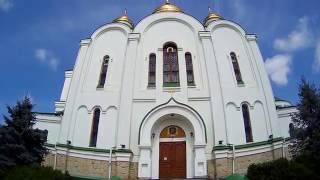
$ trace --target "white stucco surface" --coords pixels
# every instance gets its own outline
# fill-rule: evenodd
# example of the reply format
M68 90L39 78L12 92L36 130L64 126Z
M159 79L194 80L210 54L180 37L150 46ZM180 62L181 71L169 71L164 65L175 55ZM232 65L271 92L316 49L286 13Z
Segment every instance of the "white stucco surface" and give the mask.
M213 157L211 153L213 147L219 145L219 140L224 144L230 143L238 145L246 143L244 123L241 105L248 104L253 138L253 142L266 141L271 134L275 137L288 137L288 126L290 122L290 115L296 108L277 111L274 97L255 35L248 35L242 27L228 20L211 21L205 28L195 17L182 13L165 12L153 14L146 17L137 24L134 29L130 29L126 24L118 23L111 23L103 26L96 30L89 39L82 40L74 67L72 71L66 71L64 84L59 102L56 102L56 111L64 112L61 118L42 115L38 115L37 128L49 130L48 143L60 143L65 144L68 139L73 146L88 147L92 128L93 113L95 108L99 108L101 112L100 116L96 148L106 149L122 146L133 151L133 161L139 162L139 177L150 178L158 178L159 167L159 132L168 125L176 125L184 129L187 134L186 140L187 148L187 178L206 176L207 172L206 162ZM168 42L174 42L178 48L180 87L163 87L163 45ZM148 78L149 56L152 52L156 54L156 86L152 88L148 87ZM189 51L192 55L195 86L187 86L185 55ZM105 87L97 88L103 59L107 54L110 58L106 79ZM244 84L238 84L234 72L230 55L231 51L236 53ZM178 118L169 118L172 113ZM195 136L188 136L191 131Z

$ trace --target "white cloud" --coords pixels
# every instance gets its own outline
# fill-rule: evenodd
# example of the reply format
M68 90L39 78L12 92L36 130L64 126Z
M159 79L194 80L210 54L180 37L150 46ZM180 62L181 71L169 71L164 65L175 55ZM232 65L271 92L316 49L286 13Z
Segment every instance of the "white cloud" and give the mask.
M320 41L319 39L316 46L315 55L315 60L313 66L313 70L316 72L320 72Z
M48 55L48 51L46 49L38 48L40 49L36 49L35 52L35 57L40 61L45 61Z
M247 10L244 4L246 4L241 0L234 0L236 1L232 1L232 5L234 10L236 11L234 11L235 15L235 18L239 19L243 19L245 18L247 14Z
M296 27L293 31L289 33L288 37L284 38L279 38L274 41L274 48L280 51L285 52L291 52L295 51L308 47L312 44L312 38L311 33L308 26L308 18L306 17L302 17L304 18L300 18L298 23Z
M56 58L51 58L49 61L49 65L53 70L57 70L57 68L59 64L59 60Z
M10 10L13 6L13 4L11 0L0 0L0 10L5 11L5 12Z
M39 48L35 50L35 58L39 60L40 62L45 63L53 70L57 70L59 63L59 59L55 57L51 51L47 49L43 48Z
M266 70L270 77L272 81L278 85L286 85L288 82L288 75L290 74L291 70L291 66L292 58L290 55L286 54L280 54L270 58L266 59L265 64Z

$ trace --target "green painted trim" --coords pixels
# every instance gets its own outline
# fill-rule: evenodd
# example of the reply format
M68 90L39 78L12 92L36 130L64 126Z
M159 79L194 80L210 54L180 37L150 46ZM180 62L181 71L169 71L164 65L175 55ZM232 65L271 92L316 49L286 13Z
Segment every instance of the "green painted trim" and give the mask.
M175 83L171 82L169 83L163 83L163 86L166 87L180 87L180 83Z
M53 144L45 143L45 146L48 147L55 147L55 145Z
M88 176L74 175L70 175L74 178L72 179L79 180L99 180L108 179L106 177L102 177Z
M277 137L279 138L276 138L266 141L252 143L240 145L236 145L235 148L236 149L241 149L254 147L266 145L281 141L283 141L283 138L281 137Z
M56 145L57 147L67 148L73 150L78 150L92 152L106 153L110 153L110 150L108 149L91 148L89 147L81 147L75 146L64 144L59 143ZM114 152L112 153L129 153L133 154L133 152L129 149L117 149L112 151ZM52 144L46 143L45 146L50 147L55 147L55 146L54 144Z
M218 146L214 146L212 151L226 150L229 150L231 148L228 146L224 145L220 145Z
M251 143L247 144L237 145L236 144L235 149L242 149L255 147L271 144L276 142L283 141L283 138L281 137L277 137L279 138L275 138L270 140L258 142ZM214 146L212 152L215 151L228 150L232 150L232 146L230 145L221 145L217 146Z

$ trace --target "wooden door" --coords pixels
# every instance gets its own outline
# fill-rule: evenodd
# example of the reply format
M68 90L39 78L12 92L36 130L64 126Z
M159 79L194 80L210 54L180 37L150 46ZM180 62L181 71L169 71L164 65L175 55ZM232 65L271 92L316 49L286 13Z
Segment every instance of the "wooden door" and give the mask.
M161 142L160 145L159 167L159 178L186 178L186 142Z

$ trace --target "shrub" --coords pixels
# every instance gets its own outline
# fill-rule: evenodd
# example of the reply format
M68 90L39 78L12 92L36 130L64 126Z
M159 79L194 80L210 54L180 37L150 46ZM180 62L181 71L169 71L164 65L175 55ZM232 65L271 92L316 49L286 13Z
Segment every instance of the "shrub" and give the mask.
M63 174L61 171L55 170L54 170L50 167L43 167L38 165L35 165L31 166L24 166L16 167L10 170L6 174L4 178L4 180L51 180L72 180L73 178L67 174Z
M302 164L293 161L289 161L286 159L282 158L274 161L258 164L253 164L249 166L247 174L247 177L252 180L276 180L291 179L295 180L310 179L316 179L320 178L313 172L307 168Z

